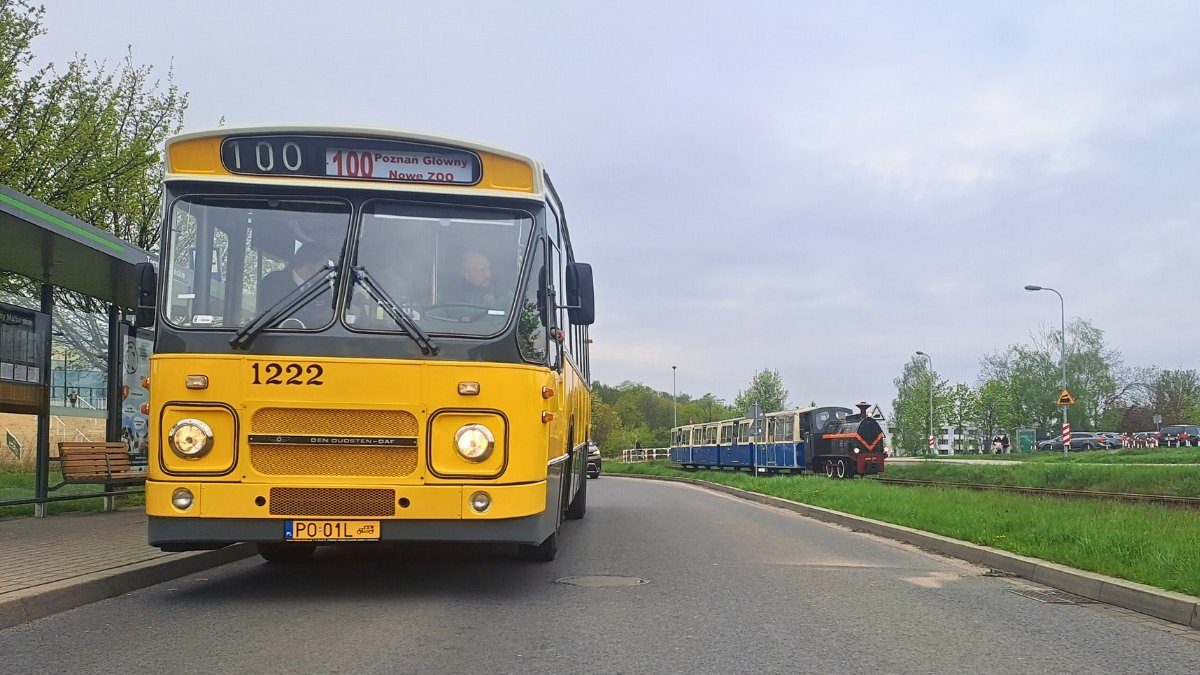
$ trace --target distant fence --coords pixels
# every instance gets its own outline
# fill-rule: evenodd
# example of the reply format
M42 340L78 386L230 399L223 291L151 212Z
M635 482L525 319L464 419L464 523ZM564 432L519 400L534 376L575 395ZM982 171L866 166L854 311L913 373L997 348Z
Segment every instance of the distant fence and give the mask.
M74 407L98 410L107 410L108 406L107 395L107 389L103 387L79 386L64 387L61 383L53 385L51 392L51 406ZM72 391L76 394L74 401L70 395Z
M642 448L626 449L621 451L621 461L627 463L635 463L648 461L658 459L669 459L670 453L670 448Z

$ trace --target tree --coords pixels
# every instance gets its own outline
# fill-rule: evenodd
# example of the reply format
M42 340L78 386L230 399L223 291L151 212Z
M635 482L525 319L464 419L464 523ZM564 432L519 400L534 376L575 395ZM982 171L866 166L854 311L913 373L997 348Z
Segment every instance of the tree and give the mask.
M929 401L931 383L933 388L935 428L943 417L949 404L945 383L938 380L936 373L929 370L926 360L915 355L903 366L901 375L894 380L898 396L892 401L893 421L899 433L895 445L905 454L920 454L929 452L928 440L930 412Z
M1040 428L1050 428L1059 417L1059 411L1055 405L1061 386L1061 377L1056 358L1051 357L1049 349L1043 335L1040 339L1035 336L1033 345L1013 345L1003 352L986 356L982 361L982 377L987 381L1004 381L1016 414L1026 424Z
M1031 344L1013 345L1003 352L985 356L981 363L981 378L985 380L1000 380L1007 383L1019 423L1044 428L1056 428L1061 419L1061 413L1056 403L1062 388L1062 367L1060 353L1061 335L1059 331L1045 329L1031 336ZM1068 419L1076 429L1095 429L1105 419L1108 408L1116 405L1119 393L1135 385L1138 371L1123 369L1120 353L1105 344L1102 332L1086 320L1077 318L1067 324L1068 341L1065 360L1067 385L1077 403L1069 409Z
M118 69L110 71L105 63L89 64L85 56L76 57L60 74L52 63L33 70L32 40L46 32L42 25L44 10L24 0L0 0L0 182L149 251L158 247L162 168L158 150L167 136L180 131L188 97L179 92L168 69L165 85L152 78L152 67L135 65L131 52ZM107 328L99 301L59 289L55 293L56 307L65 310L69 320L54 323L68 345L98 365L105 361ZM9 274L0 276L0 295L31 301L39 296L36 281Z
M1119 352L1107 346L1103 338L1103 332L1085 320L1076 318L1068 323L1068 332L1071 338L1067 354L1067 377L1070 390L1077 403L1068 410L1068 419L1074 428L1099 430L1101 421L1105 414L1107 404L1114 396L1119 386L1114 374L1120 370L1122 364Z
M1151 388L1151 409L1162 416L1163 424L1191 423L1195 418L1195 408L1200 406L1200 377L1195 370L1165 370L1158 374Z
M780 411L787 408L788 397L789 393L783 386L781 377L778 370L764 369L755 373L747 390L738 392L734 402L734 409L741 415L748 414L752 404L757 403L764 413Z
M620 437L624 430L620 419L613 407L601 400L597 392L592 391L592 428L591 437L603 450L614 449L613 441Z
M967 385L959 382L947 391L946 419L948 424L955 429L955 438L957 442L956 452L961 452L967 449L967 440L966 432L969 426L973 426L979 416L980 402L978 394Z
M986 447L987 441L1000 433L1014 432L1019 425L1009 384L1003 380L989 380L980 387L978 394L979 403L974 424L980 435L981 450Z

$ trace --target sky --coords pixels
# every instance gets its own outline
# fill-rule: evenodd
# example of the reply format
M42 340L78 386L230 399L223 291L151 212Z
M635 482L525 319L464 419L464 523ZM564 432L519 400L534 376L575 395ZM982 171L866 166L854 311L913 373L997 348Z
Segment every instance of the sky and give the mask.
M794 404L848 405L863 399L891 410L895 379L917 350L929 353L940 378L975 385L981 357L1060 326L1060 305L1054 293L1023 291L1029 283L1060 290L1067 316L1090 320L1129 365L1200 369L1200 316L1195 289L1200 259L1200 64L1200 2L653 2L200 2L44 0L46 34L32 45L39 62L65 63L78 54L115 66L128 53L190 94L185 130L290 122L382 126L474 139L535 157L544 163L564 201L577 259L594 265L598 319L592 330L592 377L608 385L634 380L661 391L733 400L761 368L778 370Z

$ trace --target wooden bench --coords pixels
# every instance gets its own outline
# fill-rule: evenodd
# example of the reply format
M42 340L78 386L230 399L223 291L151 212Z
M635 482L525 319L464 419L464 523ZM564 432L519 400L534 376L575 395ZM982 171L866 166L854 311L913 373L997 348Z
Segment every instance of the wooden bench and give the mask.
M64 441L59 443L59 459L63 480L52 490L67 484L129 485L145 482L146 472L132 470L128 446L122 442L72 442ZM115 500L113 496L105 496L105 510L113 510Z

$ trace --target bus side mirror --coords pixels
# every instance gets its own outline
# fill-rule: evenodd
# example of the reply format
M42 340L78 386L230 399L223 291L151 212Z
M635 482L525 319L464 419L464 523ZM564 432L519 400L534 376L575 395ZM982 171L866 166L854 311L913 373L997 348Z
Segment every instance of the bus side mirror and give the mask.
M157 275L152 262L144 262L136 265L135 274L138 280L137 289L137 305L135 313L135 326L140 327L149 327L153 325L155 312L157 288Z
M592 325L594 321L595 309L592 270L590 264L573 262L567 265L566 272L566 287L568 318L573 325Z

